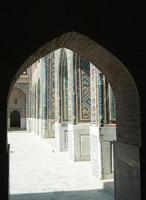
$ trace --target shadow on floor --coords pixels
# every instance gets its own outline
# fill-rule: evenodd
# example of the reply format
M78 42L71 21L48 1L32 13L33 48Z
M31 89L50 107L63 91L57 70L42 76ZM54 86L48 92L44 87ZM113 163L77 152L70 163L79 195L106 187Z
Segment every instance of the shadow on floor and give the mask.
M85 191L63 191L43 193L37 193L15 194L11 194L10 196L10 200L114 200L114 197L110 194L105 191L101 190L87 190Z

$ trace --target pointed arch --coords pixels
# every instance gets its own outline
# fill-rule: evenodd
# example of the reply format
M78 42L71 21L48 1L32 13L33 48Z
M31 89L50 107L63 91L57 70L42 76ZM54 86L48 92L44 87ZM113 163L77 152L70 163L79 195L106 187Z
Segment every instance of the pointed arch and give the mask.
M64 34L47 43L35 52L23 63L12 82L11 89L14 83L20 75L24 71L35 62L39 59L47 54L60 48L67 48L77 53L94 64L105 76L109 82L113 90L115 97L116 101L117 125L117 139L118 141L137 146L141 146L141 138L140 133L141 135L140 124L140 107L138 90L134 80L132 76L124 65L118 59L102 46L85 36L79 33L73 31Z
M39 59L52 52L60 48L66 48L71 50L82 56L87 60L88 60L101 71L111 85L115 97L116 103L116 124L117 140L115 143L115 171L116 199L120 200L123 199L127 200L131 198L138 200L140 199L140 152L139 147L141 147L141 129L140 108L140 104L139 93L135 82L132 76L124 64L120 61L112 54L102 46L85 36L79 33L73 31L64 34L47 43L35 52L23 63L12 82L11 86L10 91L15 82L20 75L24 71L35 62Z

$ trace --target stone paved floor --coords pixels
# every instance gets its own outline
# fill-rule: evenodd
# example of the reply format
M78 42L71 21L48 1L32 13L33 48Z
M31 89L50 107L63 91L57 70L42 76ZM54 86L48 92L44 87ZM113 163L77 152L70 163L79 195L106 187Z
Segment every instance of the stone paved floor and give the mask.
M100 185L97 181L96 177L91 175L91 162L74 162L69 159L67 152L58 152L54 151L48 141L41 141L38 136L28 132L24 131L10 131L8 134L8 138L10 145L10 188L10 200L80 200L96 200L113 200L113 197L108 193L102 190ZM53 140L50 142L53 143Z

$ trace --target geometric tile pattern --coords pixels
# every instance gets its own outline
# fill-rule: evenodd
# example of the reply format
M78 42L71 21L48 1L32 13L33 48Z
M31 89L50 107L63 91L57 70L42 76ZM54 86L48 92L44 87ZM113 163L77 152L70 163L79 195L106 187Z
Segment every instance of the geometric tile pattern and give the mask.
M109 83L108 82L108 81L105 82L106 86L106 119L107 123L115 123L116 119L116 104L113 92L111 87Z
M90 74L91 82L90 80L91 88L91 122L92 124L96 124L97 126L98 122L98 105L97 98L98 100L98 95L97 82L98 84L97 77L98 79L97 75L98 71L96 67L94 65L90 64Z
M68 71L67 60L67 56L65 50L63 49L64 50L62 55L62 59L61 66L62 71L61 76L62 74L61 84L59 85L62 85L62 109L63 121L68 121Z
M80 57L78 74L79 80L79 103L80 101L79 105L80 117L80 121L90 121L91 119L91 104L90 87L90 62L89 62L84 59Z
M54 119L55 117L55 67L54 54L53 56L54 52L51 53L47 56L49 56L48 69L48 82L49 80L48 87L48 111L49 109L48 115L49 119Z

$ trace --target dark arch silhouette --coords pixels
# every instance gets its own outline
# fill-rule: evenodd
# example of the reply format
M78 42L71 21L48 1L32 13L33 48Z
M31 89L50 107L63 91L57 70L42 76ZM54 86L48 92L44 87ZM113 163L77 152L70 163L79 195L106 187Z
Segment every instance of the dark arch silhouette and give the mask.
M59 36L51 41L50 41L43 46L26 59L17 72L11 84L9 92L8 99L9 99L12 88L15 82L19 77L28 67L34 63L39 59L52 52L60 48L66 48L75 52L82 56L87 60L88 60L102 72L110 84L112 88L115 97L116 103L116 130L117 140L114 145L115 183L115 196L116 200L127 200L131 199L136 200L141 200L141 192L140 155L140 149L142 145L141 128L141 115L140 104L139 91L136 84L134 79L131 74L123 63L117 58L107 50L96 42L85 36L76 32L72 31ZM4 140L7 144L7 135L2 134Z
M16 127L20 128L20 117L21 119L20 114L19 112L15 110L16 111L12 111L10 115L10 127Z

